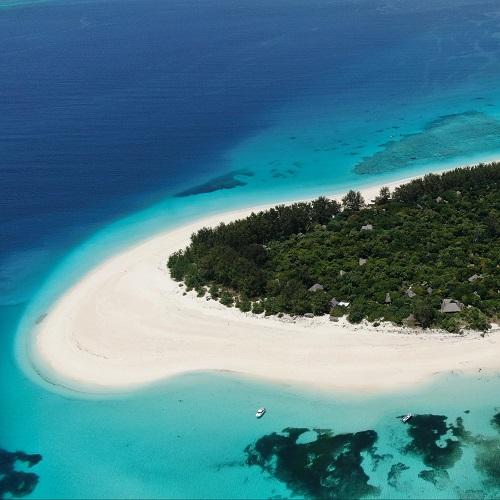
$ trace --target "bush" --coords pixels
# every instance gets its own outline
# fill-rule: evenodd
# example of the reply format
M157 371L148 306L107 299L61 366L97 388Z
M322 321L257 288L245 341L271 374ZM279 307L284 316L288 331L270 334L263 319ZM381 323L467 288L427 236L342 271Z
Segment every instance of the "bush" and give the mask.
M424 328L430 327L434 322L437 315L437 312L431 301L421 299L416 301L413 309L413 313L417 322Z
M252 312L255 314L262 314L264 311L264 306L259 302L254 302L252 306Z
M239 300L238 301L236 305L242 312L247 312L251 311L252 307L251 302L247 299L244 298Z
M359 323L364 319L365 315L363 304L360 302L353 302L355 303L351 304L347 318L350 323Z
M474 307L468 307L461 313L466 321L466 327L473 330L480 331L486 331L490 329L491 325L486 315L478 309Z
M224 291L221 295L220 299L220 303L226 306L231 307L233 306L234 300L232 296L226 291Z

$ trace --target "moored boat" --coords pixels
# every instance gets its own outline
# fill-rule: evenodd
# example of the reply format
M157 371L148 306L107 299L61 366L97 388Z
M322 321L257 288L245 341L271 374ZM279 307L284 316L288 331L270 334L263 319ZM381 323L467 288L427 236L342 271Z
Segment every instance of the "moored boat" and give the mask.
M256 418L261 418L266 412L266 408L262 407L258 409L256 413Z

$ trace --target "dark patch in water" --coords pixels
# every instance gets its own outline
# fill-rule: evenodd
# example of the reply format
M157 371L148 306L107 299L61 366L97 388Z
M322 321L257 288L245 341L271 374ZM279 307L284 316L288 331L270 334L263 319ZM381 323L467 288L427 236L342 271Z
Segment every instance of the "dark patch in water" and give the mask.
M392 487L398 489L400 486L400 481L402 473L410 468L403 463L399 462L400 463L393 464L390 469L387 476L387 484Z
M500 413L498 413L494 415L491 421L492 426L499 432L500 432Z
M248 466L257 465L277 479L285 483L294 493L319 498L358 498L369 495L379 495L379 488L368 484L369 478L362 467L363 453L375 454L374 446L377 439L377 433L372 430L353 433L335 435L331 431L315 429L317 436L316 440L302 444L297 443L297 439L309 429L303 428L287 428L281 433L272 433L259 438L255 444L247 446L245 450Z
M408 435L413 439L405 448L404 452L415 454L421 456L424 464L429 467L435 468L446 469L452 467L462 456L461 442L457 438L445 437L451 430L452 434L463 432L459 425L455 426L446 424L447 416L427 414L429 415L415 415L408 423Z
M27 454L21 451L9 452L0 448L0 498L5 498L7 495L15 497L23 497L33 492L38 483L39 477L37 474L30 472L24 472L16 470L16 463L21 462L26 463L30 468L36 465L42 460L42 456L38 454Z
M180 192L175 195L177 197L185 197L199 194L208 193L220 190L231 189L238 187L247 185L247 183L237 178L242 176L249 177L253 176L255 174L248 170L236 170L224 175L215 177L204 183L192 187Z
M390 141L381 145L384 149L361 161L357 164L354 170L359 174L378 173L406 167L411 165L415 162L426 163L437 162L474 154L492 151L500 149L500 121L476 110L463 113L443 116L431 122L420 132L414 134L404 135L397 141Z
M468 489L470 490L466 490L462 491L458 490L458 498L461 500L482 500L486 498L486 493L481 490L476 490Z
M496 488L500 487L500 440L496 439L483 439L477 444L477 448L475 460L475 465L476 469L486 476L485 485Z
M477 448L475 460L475 468L487 477L484 483L486 487L500 488L500 439L496 438L490 438L477 437L475 441ZM496 431L500 432L500 413L496 413L491 420L491 424Z
M450 480L449 474L446 470L442 469L432 469L430 470L424 470L419 473L418 477L433 484L436 488L441 490L445 489L449 486Z
M44 313L40 315L35 322L36 325L40 324L43 320L47 317L48 313Z

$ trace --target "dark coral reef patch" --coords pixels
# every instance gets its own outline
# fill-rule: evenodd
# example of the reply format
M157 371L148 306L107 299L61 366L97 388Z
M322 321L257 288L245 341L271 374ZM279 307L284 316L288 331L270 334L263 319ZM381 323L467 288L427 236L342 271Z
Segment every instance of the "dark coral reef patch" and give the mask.
M272 433L264 436L245 449L248 465L256 465L287 485L294 493L317 498L358 498L366 496L375 496L379 494L379 488L369 484L369 478L362 466L363 454L376 455L374 446L377 440L377 434L374 430L335 435L332 431L315 429L317 439L304 443L299 443L298 438L309 430L304 428L287 428L281 433Z
M9 452L0 448L0 498L4 498L8 495L17 498L25 496L33 492L37 485L39 480L39 476L32 472L27 472L16 470L19 461L25 464L30 468L41 462L42 456L38 454L27 454L21 451Z
M460 426L446 423L447 417L442 415L436 415L428 414L426 415L415 415L408 423L408 434L411 438L411 442L405 447L405 452L419 455L426 466L438 469L445 469L450 468L462 457L462 442L457 438L455 434L462 430Z

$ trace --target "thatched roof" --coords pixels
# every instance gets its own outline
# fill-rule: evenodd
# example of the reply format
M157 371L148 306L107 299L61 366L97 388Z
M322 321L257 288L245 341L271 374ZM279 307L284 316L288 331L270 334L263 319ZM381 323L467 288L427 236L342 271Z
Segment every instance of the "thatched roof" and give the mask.
M308 289L309 291L310 292L316 292L324 289L324 288L321 284L317 283L313 285Z
M333 308L337 306L338 304L339 306L339 300L338 302L336 298L332 298L330 301L330 306Z
M441 306L441 309L440 309L442 313L455 313L459 312L463 309L464 305L458 301L453 299L443 299Z

